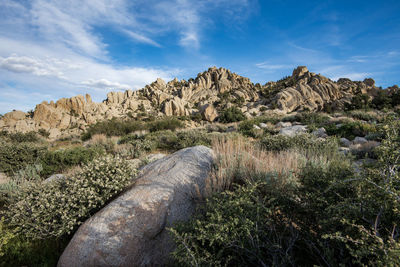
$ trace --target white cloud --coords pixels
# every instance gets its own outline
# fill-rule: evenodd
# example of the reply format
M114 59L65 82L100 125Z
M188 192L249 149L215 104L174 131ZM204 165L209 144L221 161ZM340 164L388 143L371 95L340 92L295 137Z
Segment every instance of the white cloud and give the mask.
M103 79L95 80L91 79L87 81L83 81L82 84L83 85L90 87L92 87L104 89L110 89L127 90L131 88L129 85L121 84L117 82L113 82L106 80L108 79Z
M123 30L123 32L136 41L142 43L149 44L156 47L161 47L161 45L155 41L143 35L136 33L132 31L127 30Z
M268 62L263 62L255 64L256 66L257 67L261 69L271 70L275 70L291 68L293 67L292 65L278 64L272 64Z
M350 80L357 81L364 80L364 79L372 76L371 73L363 73L365 72L359 73L356 72L352 73L346 73L341 75L335 76L331 79L335 81L336 81L340 78L349 78Z
M65 60L58 59L46 57L43 59L25 56L19 56L16 54L12 54L11 56L4 58L0 56L0 68L13 72L18 73L30 73L37 76L53 76L61 79L65 79L62 69L66 70L69 69L76 69L80 67Z

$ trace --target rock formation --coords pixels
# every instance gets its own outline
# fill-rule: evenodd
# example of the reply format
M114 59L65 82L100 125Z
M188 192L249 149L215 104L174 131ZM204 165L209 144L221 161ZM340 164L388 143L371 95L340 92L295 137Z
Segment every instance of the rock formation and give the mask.
M210 68L206 71L198 74L195 79L183 80L174 79L168 82L158 79L154 82L137 91L128 90L124 92L111 92L107 94L107 99L100 103L94 103L89 95L84 96L80 95L70 98L63 98L55 102L38 104L32 113L25 113L21 111L15 111L5 114L0 120L0 130L26 132L43 129L51 132L51 137L55 138L66 135L78 134L89 125L99 121L114 118L126 118L146 115L159 116L186 116L200 114L204 120L212 122L218 119L218 112L235 105L242 110L248 118L262 114L266 110L276 109L285 113L296 111L308 110L315 111L327 108L333 109L341 109L356 93L363 93L375 97L381 89L376 87L373 79L369 78L362 81L354 82L346 78L342 78L335 82L321 75L310 72L303 65L293 71L292 75L277 82L269 82L263 86L258 84L254 85L249 79L238 75L224 68ZM384 91L391 94L399 90L398 86L393 86Z
M213 153L211 149L203 146L187 148L153 162L142 169L141 174L134 186L118 197L88 220L79 228L63 253L58 263L58 267L91 266L165 266L168 261L169 253L174 249L174 244L166 228L171 226L175 222L188 220L195 210L195 198L205 190L205 182L213 165Z

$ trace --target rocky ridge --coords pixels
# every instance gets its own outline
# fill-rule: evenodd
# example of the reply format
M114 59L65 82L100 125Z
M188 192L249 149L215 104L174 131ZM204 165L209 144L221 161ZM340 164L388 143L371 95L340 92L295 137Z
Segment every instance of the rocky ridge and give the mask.
M247 117L261 115L262 111L271 110L285 113L304 110L319 111L327 108L336 109L342 108L346 102L350 102L352 97L359 92L367 94L374 98L381 89L376 87L373 79L366 79L362 82L355 82L345 78L340 79L336 82L321 75L310 72L303 65L293 70L293 75L276 82L269 82L264 85L254 84L248 79L226 69L213 67L202 73L199 73L195 79L181 80L175 79L166 83L163 79L158 79L154 82L137 91L128 90L124 92L111 92L107 94L107 99L100 103L93 102L89 94L85 96L80 95L70 98L62 98L55 102L43 102L37 105L34 111L30 113L15 111L5 114L0 120L0 129L12 132L24 132L44 130L49 131L50 139L79 133L88 126L99 121L114 118L134 118L144 116L186 116L200 114L203 119L211 122L217 119L219 111L223 110L232 106L238 106ZM389 94L394 92L396 88L391 86L391 90L385 90Z

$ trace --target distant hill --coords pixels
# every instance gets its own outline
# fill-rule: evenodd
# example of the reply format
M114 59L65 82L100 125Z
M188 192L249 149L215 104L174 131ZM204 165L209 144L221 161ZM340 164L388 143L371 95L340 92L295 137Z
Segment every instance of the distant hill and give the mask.
M111 92L107 94L107 99L100 103L93 102L89 94L85 96L80 95L70 98L63 98L54 103L45 101L37 105L33 113L27 113L20 111L15 111L5 114L0 120L0 129L11 132L21 132L36 131L43 129L50 132L52 137L79 133L89 125L104 120L114 118L134 118L150 116L160 117L165 116L197 116L209 122L217 120L221 111L234 106L238 108L248 117L258 116L269 110L284 113L295 111L302 111L341 110L356 94L365 94L373 98L382 93L390 95L399 90L397 86L390 87L386 90L376 87L373 79L369 78L362 81L352 81L346 78L342 78L335 82L324 76L310 72L305 66L299 66L293 71L292 75L275 82L269 82L264 85L254 84L248 79L226 69L213 67L204 72L198 74L196 78L187 81L175 79L166 83L163 79L158 79L154 82L137 91L128 90L124 92Z

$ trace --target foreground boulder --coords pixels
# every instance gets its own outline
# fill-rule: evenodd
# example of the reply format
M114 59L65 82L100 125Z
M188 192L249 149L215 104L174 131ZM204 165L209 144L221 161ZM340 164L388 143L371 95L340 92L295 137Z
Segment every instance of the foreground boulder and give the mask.
M213 162L213 151L203 145L181 150L171 155L158 160L144 167L135 185L113 201L87 221L80 227L59 259L58 266L62 267L87 266L161 266L168 263L169 255L175 246L166 228L172 226L175 222L189 220L195 209L195 198L205 190L205 181L211 170Z

